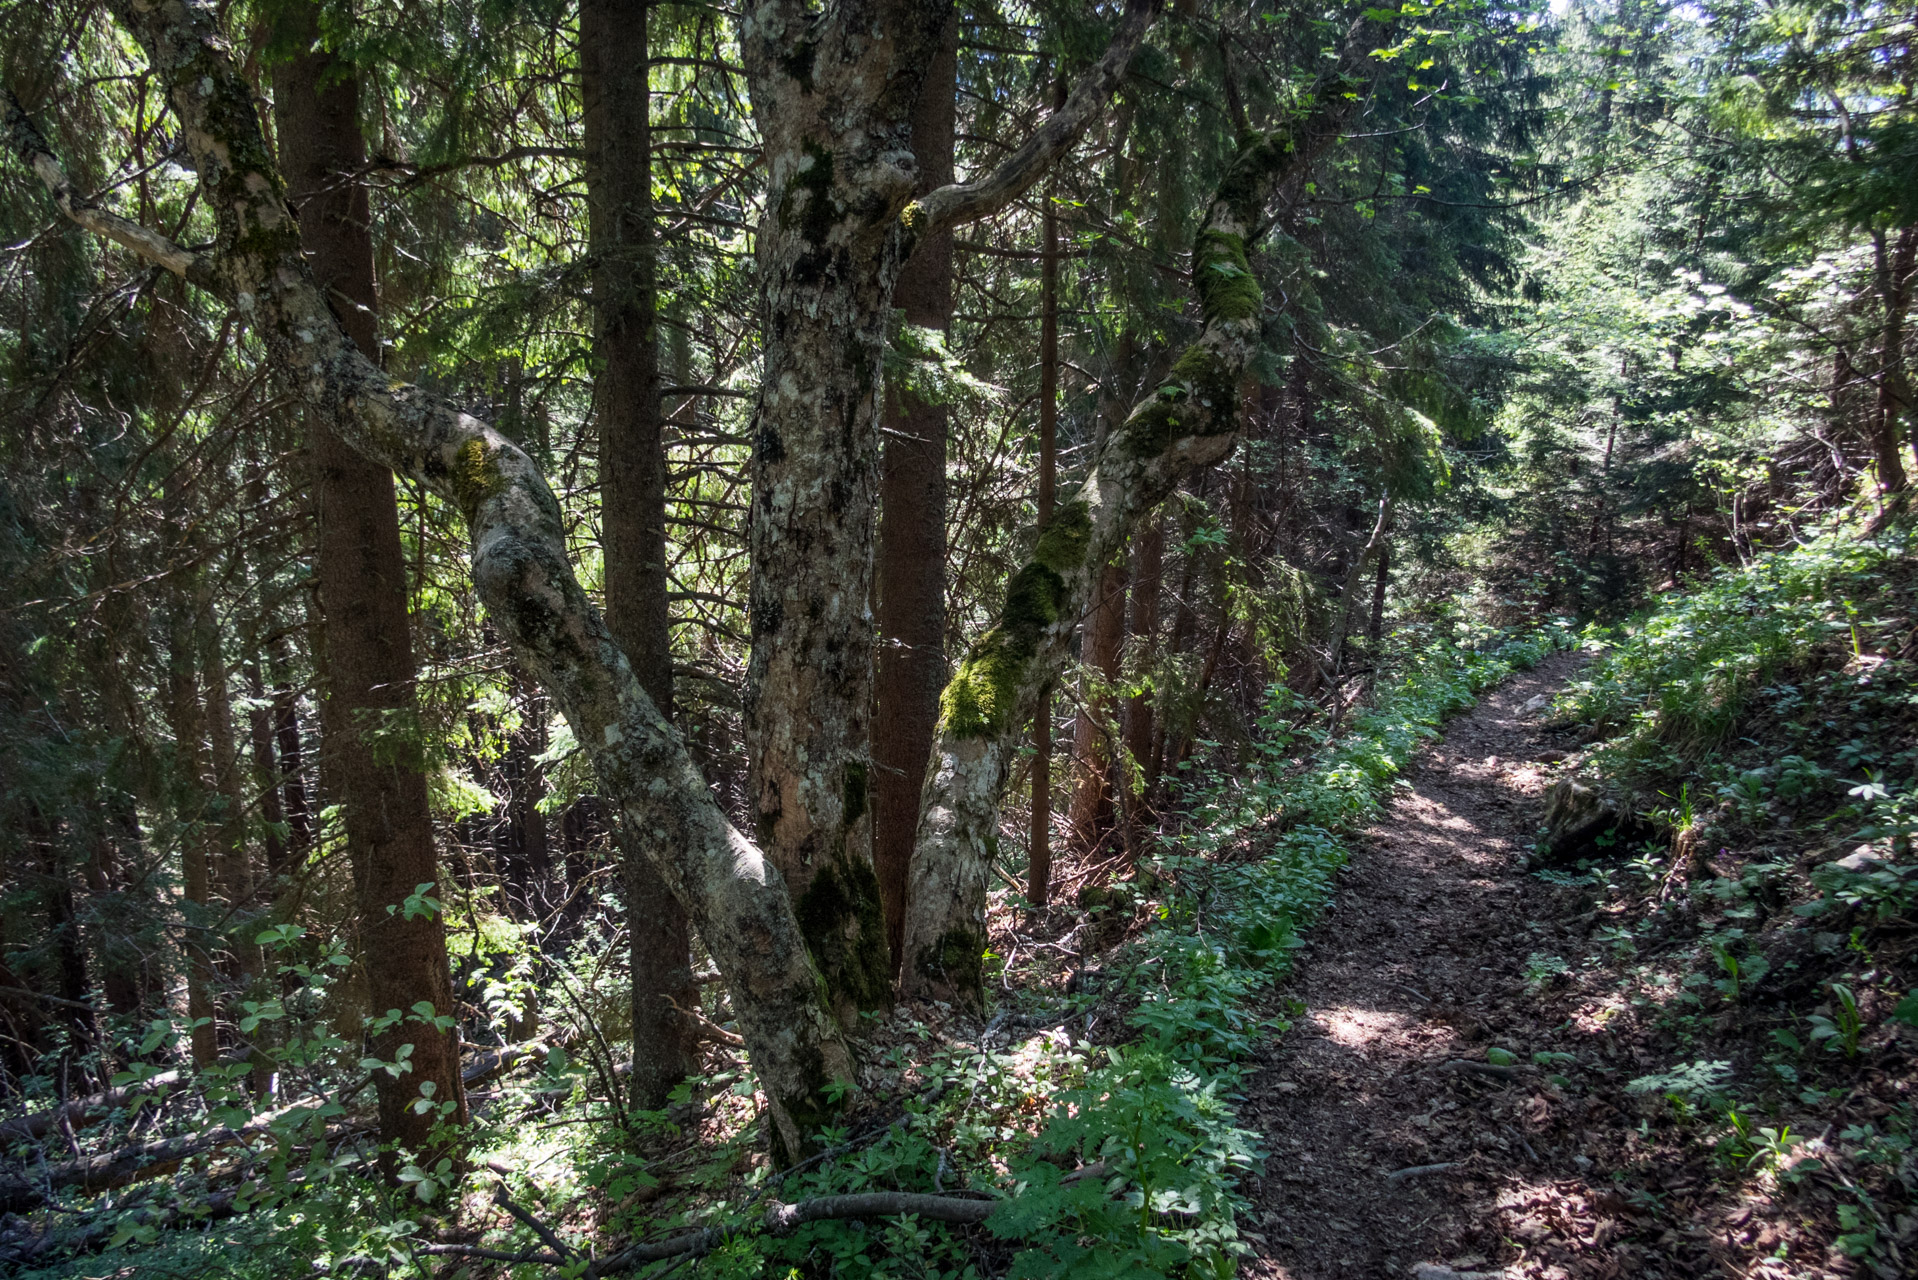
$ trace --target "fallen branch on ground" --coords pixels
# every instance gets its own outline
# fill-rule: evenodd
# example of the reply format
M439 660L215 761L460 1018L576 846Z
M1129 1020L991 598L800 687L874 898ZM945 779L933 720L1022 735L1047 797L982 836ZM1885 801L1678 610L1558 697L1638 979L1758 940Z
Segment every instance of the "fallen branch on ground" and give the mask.
M62 1124L81 1128L98 1116L126 1106L133 1098L153 1090L178 1084L187 1077L185 1072L173 1070L130 1084L113 1088L97 1094L70 1100L58 1106L0 1122L0 1147L17 1140L41 1140Z
M76 1188L87 1194L113 1189L170 1172L184 1160L264 1136L277 1123L301 1111L315 1111L328 1100L318 1096L261 1115L236 1129L221 1125L213 1129L120 1148L41 1169L39 1175L0 1177L0 1213L25 1213L44 1206L57 1191ZM466 1088L501 1074L543 1047L537 1042L484 1052L461 1073ZM344 1134L368 1129L375 1123L370 1116L329 1126L329 1133ZM354 1096L372 1080L368 1074L338 1096L341 1100ZM49 1129L61 1108L21 1119L33 1121L47 1115ZM165 1078L165 1074L127 1089L150 1088ZM96 1095L89 1103L109 1095Z
M1386 1174L1387 1180L1398 1181L1459 1168L1462 1162L1452 1161L1409 1167Z

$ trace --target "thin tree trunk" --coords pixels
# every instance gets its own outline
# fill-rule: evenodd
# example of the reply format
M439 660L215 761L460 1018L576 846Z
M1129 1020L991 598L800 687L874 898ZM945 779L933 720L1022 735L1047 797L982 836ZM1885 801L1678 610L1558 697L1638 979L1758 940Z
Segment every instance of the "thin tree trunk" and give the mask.
M1388 540L1379 547L1370 617L1367 632L1368 638L1375 650L1382 639L1384 615L1389 583L1391 547Z
M607 626L663 717L674 716L665 525L666 460L662 435L657 330L657 295L651 178L648 0L583 0L580 12L580 60L588 186L589 232L594 264L595 338ZM622 822L617 825L630 945L633 1034L632 1101L639 1109L661 1110L675 1087L699 1068L697 1027L686 1014L699 1008L690 962L691 931L685 908L667 888L643 830Z
M211 878L205 825L208 795L204 749L204 721L199 686L193 595L190 585L176 585L169 621L167 666L169 727L174 738L174 798L180 815L182 872L181 890L185 929L183 948L186 960L190 1055L195 1067L206 1067L218 1060L218 1049L208 931L212 914Z
M895 979L903 938L908 876L925 772L937 723L938 695L945 682L946 447L948 410L901 391L888 391L882 460L877 581L879 640L873 749L873 857L885 916L887 945ZM911 121L920 195L953 181L957 25L956 14L949 23ZM893 298L907 324L946 331L952 311L952 237L945 233L922 240L901 270Z
M1037 483L1036 522L1041 529L1051 521L1057 496L1057 409L1058 387L1059 240L1055 175L1048 179L1042 206L1041 248L1038 443L1039 458ZM1033 725L1034 762L1032 766L1027 898L1035 911L1043 911L1049 902L1052 865L1051 845L1053 724L1052 719L1052 691L1049 686L1040 692Z
M283 637L274 644L272 656L274 683L272 699L273 729L279 765L279 789L290 841L289 858L303 856L312 844L311 816L305 776L305 753L298 713L298 697L290 682L287 643ZM282 870L291 871L291 864Z
M1125 641L1128 566L1122 558L1104 567L1095 599L1084 623L1081 658L1086 669L1075 724L1073 766L1075 777L1069 819L1076 845L1087 852L1096 848L1109 830L1115 806L1111 782L1114 762L1110 744L1115 730L1112 699L1108 690L1117 677Z
M1330 723L1332 732L1336 733L1341 722L1345 703L1343 694L1345 657L1354 606L1364 568L1384 546L1393 506L1393 498L1389 491L1380 497L1377 518L1367 541L1353 552L1342 580L1338 608L1331 633L1327 674L1330 695L1333 700Z
M212 779L217 857L213 867L215 897L223 906L227 937L221 941L231 958L233 976L243 988L261 971L260 951L243 929L253 893L253 877L247 835L247 802L238 750L220 625L209 593L203 583L196 620Z
M1096 594L1083 623L1080 655L1084 672L1074 724L1071 795L1068 819L1074 842L1082 850L1091 851L1101 842L1111 825L1114 808L1113 772L1116 761L1110 748L1116 731L1112 699L1104 692L1117 676L1125 639L1128 569L1124 558L1116 558L1103 571ZM1129 406L1116 394L1104 396L1095 449L1102 448L1109 434L1121 428ZM1113 386L1122 385L1137 356L1137 345L1130 332L1121 332L1112 350Z
M497 863L502 884L518 902L527 920L542 920L551 907L551 863L546 817L538 807L545 791L545 774L537 758L547 750L546 701L537 687L516 670L509 668L509 690L520 706L520 726L509 735L499 771L507 793L502 818L495 828Z
M1229 456L1237 435L1239 378L1257 346L1264 298L1247 254L1269 190L1317 152L1290 129L1246 139L1199 225L1192 272L1205 324L1202 334L1097 452L1077 496L1057 509L1037 540L1031 560L1010 581L998 624L973 646L942 696L942 718L914 862L904 973L907 991L977 1002L982 996L986 890L997 837L1000 795L1015 745L1045 688L1066 660L1071 632L1095 597L1102 570L1120 551L1134 527L1189 475ZM1294 130L1323 126L1343 111L1343 99L1321 88L1319 104L1291 123ZM1341 63L1349 61L1369 32L1350 43Z
M1911 390L1905 358L1905 326L1915 270L1918 266L1918 225L1902 228L1895 244L1886 255L1881 233L1877 247L1882 259L1882 286L1884 317L1878 396L1881 443L1881 482L1889 474L1896 482L1885 485L1890 492L1902 490L1908 482L1901 455L1901 419L1911 411ZM1914 460L1918 462L1918 432L1912 438ZM1887 473L1884 459L1887 453L1896 463Z
M410 1072L374 1072L382 1141L398 1143L422 1160L449 1153L434 1137L440 1107L465 1120L457 1025L442 916L414 895L434 896L440 881L416 712L406 572L393 479L386 467L362 457L337 434L340 409L333 416L318 408L308 413L320 594L327 643L321 746L343 810L346 845L357 888L360 950L374 1017L399 1016L371 1037L371 1054L391 1062L410 1044ZM318 44L317 4L306 3L287 13L288 32L303 52L279 68L276 86L280 152L308 260L348 340L369 359L378 362L377 293L366 189L348 177L364 165L357 76ZM424 1096L435 1105L422 1111L413 1105Z
M242 664L249 702L248 717L248 743L253 765L253 783L256 790L264 836L263 842L269 891L289 869L285 832L286 816L281 789L280 764L276 761L271 707L257 660L249 659Z
M55 973L57 994L64 1003L54 1015L67 1026L71 1037L62 1060L71 1065L74 1055L99 1042L99 1028L88 998L90 985L84 940L81 933L69 869L61 853L61 843L56 826L47 820L38 805L29 800L24 825L28 846L39 846L38 869L42 883L40 898L46 914L46 926L56 963Z
M1138 646L1137 670L1150 677L1157 659L1162 595L1165 523L1163 514L1154 514L1135 542L1128 630ZM1124 794L1129 848L1136 850L1138 834L1147 820L1150 779L1149 768L1155 737L1154 689L1145 687L1127 701L1125 716L1126 773Z

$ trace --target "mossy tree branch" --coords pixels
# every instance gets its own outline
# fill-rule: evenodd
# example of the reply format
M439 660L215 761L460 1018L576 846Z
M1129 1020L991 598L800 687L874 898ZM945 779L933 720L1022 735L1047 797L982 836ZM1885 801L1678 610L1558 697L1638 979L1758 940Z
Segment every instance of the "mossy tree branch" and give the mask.
M1109 437L1076 493L1039 532L1032 556L1011 578L997 624L973 645L942 695L942 720L927 777L912 871L902 982L907 993L976 1002L981 998L986 892L997 847L1000 797L1014 756L1044 690L1064 669L1073 632L1087 610L1101 568L1118 554L1143 518L1189 476L1226 458L1237 441L1239 382L1258 347L1264 298L1247 253L1267 198L1309 151L1307 139L1321 130L1345 99L1325 91L1299 120L1269 133L1247 133L1194 238L1193 279L1203 328L1162 382Z

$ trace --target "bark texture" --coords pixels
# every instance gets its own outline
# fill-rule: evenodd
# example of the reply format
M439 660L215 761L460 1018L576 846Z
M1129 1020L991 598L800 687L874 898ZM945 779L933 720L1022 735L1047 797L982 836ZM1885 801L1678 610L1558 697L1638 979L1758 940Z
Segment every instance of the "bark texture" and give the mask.
M468 525L476 593L528 672L545 686L592 759L606 795L667 859L659 866L670 890L686 904L724 972L772 1114L774 1153L788 1157L805 1146L805 1135L833 1112L826 1086L849 1073L851 1060L825 1007L782 880L753 844L725 822L679 737L648 697L571 570L559 505L529 457L507 437L421 388L392 380L354 344L303 259L298 230L263 138L248 85L232 63L209 6L184 0L116 0L111 10L141 45L175 112L219 233L214 247L198 253L129 236L131 247L229 302L255 330L285 384L363 456L402 474L451 503ZM9 141L60 200L67 181L45 140L15 105L9 107Z
M927 0L835 4L817 15L792 0L750 4L741 22L741 46L768 174L767 212L757 239L765 356L753 430L751 654L747 694L749 781L760 843L790 882L800 920L841 1019L889 999L891 970L871 853L870 740L874 630L870 614L883 356L897 271L919 241L1002 207L1031 186L1104 107L1156 13L1157 0L1131 0L1111 45L1091 73L1003 164L973 183L942 186L917 199L910 121L951 13L951 4Z
M982 993L986 889L998 842L999 800L1018 737L1066 659L1071 632L1092 602L1101 569L1116 557L1134 527L1187 476L1226 457L1236 441L1239 379L1258 342L1263 298L1246 253L1267 196L1301 154L1289 128L1265 135L1248 134L1205 214L1194 242L1193 274L1203 328L1160 385L1104 441L1077 492L1039 529L1031 559L1012 577L997 625L974 644L943 694L940 733L923 800L906 941L905 985L908 992L978 1002ZM1322 115L1319 107L1296 128Z
M607 625L663 718L673 714L668 575L664 518L666 476L658 366L656 269L651 181L648 0L583 0L580 11L580 56L591 251L594 263L595 343ZM673 1088L698 1068L698 1028L680 1009L697 1010L699 995L690 964L690 928L685 909L667 888L643 830L623 824L618 832L631 952L633 1103L646 1110L663 1108Z
M760 845L784 876L834 1009L846 1021L889 1000L891 969L872 848L870 719L873 699L874 625L871 610L884 348L889 338L893 289L907 249L897 218L919 181L911 147L911 118L945 22L936 5L837 5L815 16L790 3L751 5L741 28L741 46L769 179L766 211L757 239L765 361L753 423L750 620L751 646L746 699L749 788Z
M938 698L948 672L944 652L948 410L901 390L888 394L881 482L877 588L880 640L876 678L876 721L873 746L874 857L895 979L903 939L907 884L925 770L937 722ZM912 144L923 194L953 181L957 22L950 20L912 118ZM893 299L907 324L944 331L949 326L952 309L952 242L943 232L921 241L901 270Z
M466 1115L459 1069L459 1041L443 919L414 896L440 880L417 719L405 565L393 479L387 467L363 456L348 443L352 405L308 403L308 417L319 587L327 656L322 693L322 768L337 790L358 897L359 945L373 1016L386 1024L371 1038L371 1054L391 1062L409 1053L410 1070L398 1076L376 1072L381 1138L421 1155L437 1154L433 1131L439 1105L451 1102L456 1120ZM309 293L291 336L298 347L320 346L322 333L376 374L379 348L373 248L366 189L346 177L364 164L356 75L318 47L317 7L305 4L287 12L300 53L276 72L280 152L299 223L293 226L268 171L229 171L228 180L245 189L224 264L232 274L254 276L255 314L273 315L272 291L291 265L268 250L304 249L313 275L298 281ZM204 79L196 86L173 86L172 98L189 130L222 130L233 162L232 137L244 124L211 113L238 107L222 100L221 84ZM168 53L205 60L213 51L184 40ZM147 37L150 50L184 34L170 24ZM183 97L204 105L199 119L178 106ZM424 1095L436 1106L423 1112L414 1106ZM322 311L331 297L337 321Z

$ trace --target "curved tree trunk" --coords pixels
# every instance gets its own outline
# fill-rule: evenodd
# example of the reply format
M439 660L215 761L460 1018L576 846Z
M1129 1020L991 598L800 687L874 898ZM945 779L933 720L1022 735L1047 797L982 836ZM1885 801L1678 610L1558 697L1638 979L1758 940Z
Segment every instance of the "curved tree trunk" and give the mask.
M1263 297L1246 252L1268 194L1301 156L1288 131L1262 136L1247 134L1196 235L1193 272L1204 327L1161 384L1108 436L1073 500L1061 505L1038 534L1032 556L1010 582L997 625L973 646L942 696L941 732L929 771L915 861L904 970L906 991L976 1002L982 998L986 887L998 840L999 800L1018 737L1036 709L1041 690L1063 667L1072 630L1092 602L1102 568L1119 554L1133 528L1187 476L1228 456L1236 440L1239 378L1258 342ZM1343 99L1328 93L1307 120L1321 118Z
M475 592L521 665L546 687L597 771L602 791L646 838L668 887L684 904L723 972L769 1108L775 1159L792 1159L831 1113L851 1065L781 874L755 844L726 823L682 741L647 694L572 571L560 506L532 461L511 439L428 392L390 379L352 343L308 269L243 77L233 68L210 7L194 0L108 0L113 12L142 45L173 110L219 236L209 251L187 250L75 193L44 139L14 103L8 111L10 142L68 217L228 301L251 326L283 381L360 453L448 501L469 526ZM919 239L996 211L1027 189L1105 106L1157 12L1157 0L1130 0L1108 51L1059 109L987 176L912 200L908 116L951 10L947 3L889 5L876 42L873 14L834 9L818 21L789 0L749 4L740 26L755 103L765 121L772 208L760 239L766 353L755 435L754 551L771 553L754 566L754 743L772 754L756 797L772 844L864 867L870 906L818 912L857 973L886 975L864 824L864 706L838 690L815 706L803 696L823 670L842 669L869 694L855 657L872 646L864 602L871 566L871 482L876 466L878 364L897 265ZM817 625L814 610L850 629L834 636ZM795 716L849 718L822 731ZM858 993L845 984L827 995L842 1007ZM826 128L826 97L848 145Z

